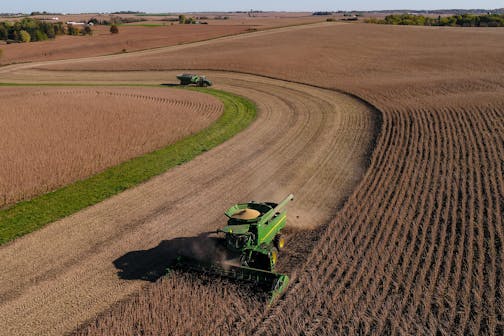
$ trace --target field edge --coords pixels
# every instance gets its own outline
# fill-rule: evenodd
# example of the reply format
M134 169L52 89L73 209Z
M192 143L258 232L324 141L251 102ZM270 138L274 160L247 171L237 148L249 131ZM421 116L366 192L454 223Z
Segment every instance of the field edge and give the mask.
M255 120L257 112L255 104L246 98L220 90L197 88L189 88L203 93L212 95L220 100L224 106L223 114L212 124L208 127L175 143L124 162L84 179L58 189L52 192L38 196L30 200L20 202L0 211L0 246L53 222L73 214L83 209L98 203L123 191L138 185L176 166L192 160L197 156L217 146L246 128ZM94 86L88 83L84 86Z

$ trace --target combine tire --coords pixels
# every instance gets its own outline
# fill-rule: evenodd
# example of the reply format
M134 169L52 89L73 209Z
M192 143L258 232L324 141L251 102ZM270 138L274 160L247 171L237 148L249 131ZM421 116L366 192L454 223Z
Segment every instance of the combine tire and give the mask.
M270 253L271 265L272 270L276 264L278 260L278 250L276 248L272 248Z
M281 235L279 234L275 236L274 241L274 245L278 251L280 251L284 249L285 245L285 238Z

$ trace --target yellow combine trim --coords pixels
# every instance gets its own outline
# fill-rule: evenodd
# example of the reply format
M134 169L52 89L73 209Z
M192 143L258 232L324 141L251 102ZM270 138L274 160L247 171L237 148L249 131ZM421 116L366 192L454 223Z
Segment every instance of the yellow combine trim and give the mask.
M274 232L275 232L274 230L277 226L281 224L284 219L286 219L286 215L285 213L271 229L268 233L262 240L261 242L263 242L267 240L270 235Z

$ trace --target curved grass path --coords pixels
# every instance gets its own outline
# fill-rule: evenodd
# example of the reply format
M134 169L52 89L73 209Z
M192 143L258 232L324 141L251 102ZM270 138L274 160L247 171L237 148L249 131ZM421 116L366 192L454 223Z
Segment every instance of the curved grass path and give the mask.
M78 211L102 201L127 189L135 186L175 166L188 161L200 154L222 143L247 127L256 118L256 108L254 103L242 97L223 91L212 89L192 88L194 90L213 95L224 103L224 111L217 121L207 128L166 147L132 159L107 169L102 172L54 191L17 204L9 208L0 211L0 245L38 229L47 224L70 215Z

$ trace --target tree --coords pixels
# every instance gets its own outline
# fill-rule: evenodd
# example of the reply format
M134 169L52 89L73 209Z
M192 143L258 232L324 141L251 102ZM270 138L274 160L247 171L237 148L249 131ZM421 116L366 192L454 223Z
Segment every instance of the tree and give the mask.
M57 22L59 23L53 24L53 27L55 35L61 35L65 34L65 28L62 22Z
M32 41L43 41L48 39L48 37L43 31L37 30L36 30L32 36Z
M9 39L8 38L8 30L4 25L0 24L0 39L5 40Z
M75 27L72 25L68 25L67 30L68 35L74 35L72 36L79 35L79 30Z
M1 48L0 50L0 58L1 58L3 54L3 50Z
M110 33L115 34L119 33L119 30L117 25L116 24L112 24L110 28Z
M31 37L29 33L27 31L23 30L21 30L19 34L20 38L23 43L27 43L31 41Z
M91 35L93 34L92 30L90 26L85 26L85 28L83 30L83 35Z
M52 24L44 24L43 27L43 29L46 35L49 39L52 39L56 37L56 35L55 26Z
M185 24L186 22L186 16L184 15L179 15L179 24Z

